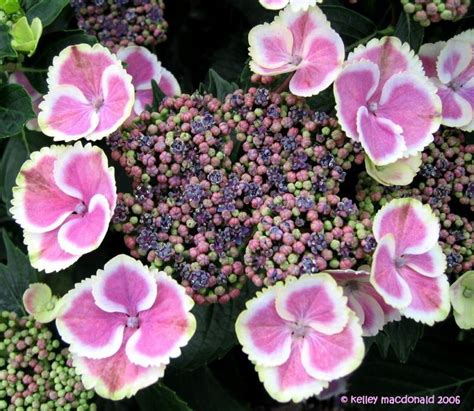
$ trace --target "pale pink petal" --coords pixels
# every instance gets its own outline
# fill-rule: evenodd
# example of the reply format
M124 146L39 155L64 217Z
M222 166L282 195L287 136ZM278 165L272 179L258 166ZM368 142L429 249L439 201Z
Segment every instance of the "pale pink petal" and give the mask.
M158 84L159 87L164 94L171 97L181 95L181 88L175 76L167 69L163 68L161 71L161 78Z
M116 401L126 398L130 398L139 390L153 384L164 375L165 365L144 367L134 364L129 360L125 352L125 348L128 338L129 331L127 330L123 343L119 350L113 355L103 359L91 359L81 356L73 354L73 364L81 378L83 384L86 389L93 389L99 396Z
M157 288L157 296L153 305L148 309L139 313L139 320L138 329L130 338L126 346L127 357L134 363L143 366L157 366L161 364L168 364L171 358L177 358L181 353L181 348L187 344L194 333L196 328L196 321L193 315L189 312L193 306L193 300L185 294L185 289L163 272L156 273L155 291Z
M265 68L273 69L292 62L292 57L293 37L291 32L288 28L281 24L274 22L270 24L266 23L255 27L250 31L248 36L249 42L249 53L252 60L257 64Z
M257 293L256 297L246 303L246 309L238 316L235 326L236 333L243 350L249 357L252 362L268 366L275 366L283 364L289 357L291 350L291 330L286 321L281 318L277 312L275 306L275 301L277 293L281 286L277 285L270 288L266 289L261 293Z
M357 112L361 106L365 106L369 99L377 88L379 80L379 71L377 65L369 61L361 61L352 63L346 66L339 75L334 84L334 92L336 103L337 116L341 126L349 137L357 141L359 138L357 130Z
M467 42L451 39L441 51L437 63L438 78L445 84L446 84L455 79L465 70L468 68L473 58L471 45Z
M73 255L63 250L60 246L58 240L58 234L59 228L54 229L54 230L43 233L32 233L28 231L24 231L24 241L28 249L28 253L31 265L38 270L48 273L60 271L74 264L80 257L80 255Z
M14 72L9 76L8 81L9 83L18 84L24 87L27 92L33 101L40 99L42 96L31 84L29 80L26 75L22 72Z
M403 137L407 150L406 155L412 155L419 151L422 151L433 139L433 133L438 130L440 124L442 111L440 98L436 95L436 90L426 77L422 77L411 73L402 73L394 75L388 80L383 88L378 108L375 114L390 120L402 128ZM417 110L412 109L417 106Z
M396 199L387 204L376 214L373 224L373 232L377 241L380 241L385 235L389 233L393 234L396 242L397 256L404 254L421 254L430 250L438 241L440 228L438 219L432 211L429 205L423 205L420 201L413 199Z
M357 113L357 128L360 142L367 154L375 165L381 166L389 164L402 157L406 147L402 134L402 128L397 124L388 119L378 116L368 111L367 107L361 106Z
M427 252L420 254L415 255L407 254L403 256L407 266L420 274L424 275L428 277L437 277L443 275L445 272L447 265L446 257L440 245L435 243L435 246Z
M103 96L103 101L98 107L99 122L93 133L88 135L87 139L93 141L105 137L118 129L130 115L133 108L135 97L133 86L131 82L131 77L120 67L114 65L107 68L104 72L101 85Z
M474 131L474 70L473 70L471 78L458 89L457 93L461 98L465 100L470 104L471 110L471 115L468 123L463 125L459 127L465 131Z
M287 73L294 72L296 69L296 65L289 63L284 64L275 68L266 68L261 66L257 64L253 61L250 61L249 64L251 71L257 74L268 76L273 76Z
M371 283L375 289L383 298L387 304L400 309L410 305L411 299L410 288L403 278L399 274L395 262L396 256L395 252L396 250L395 239L392 234L388 234L380 239L374 254L373 259L371 275Z
M33 101L32 100L33 111L35 112L36 116L36 117L28 121L25 126L29 130L37 131L41 131L41 128L39 127L37 115L38 116L40 112L39 104L40 105L43 100L43 99L42 95L41 97Z
M13 189L12 207L10 211L16 222L24 229L30 232L47 232L61 225L68 216L73 213L80 200L65 193L58 187L53 177L53 170L58 158L62 156L65 150L65 146L52 146L32 153L29 159L22 166L16 180L16 185Z
M352 308L351 304L354 304L354 299L363 311L364 315L361 321L363 332L363 336L374 336L382 329L386 322L384 312L376 300L372 296L361 291L355 290L349 297L349 307Z
M385 323L395 321L399 321L401 318L400 311L385 302L383 298L375 289L370 283L359 284L360 291L366 294L371 296L378 304L384 313L385 319Z
M117 57L125 64L125 68L128 74L132 76L132 83L136 91L137 90L142 90L151 89L151 81L154 80L159 84L161 77L161 73L162 67L155 54L151 53L147 48L138 46L131 46L120 49L117 53Z
M113 211L116 203L116 187L113 167L108 167L108 160L103 150L98 147L87 143L84 147L79 141L73 146L69 146L59 158L54 167L54 178L58 186L65 193L71 196L82 200L84 204L89 204L93 196L97 194L102 194L108 201L110 210ZM94 170L94 172L84 172L84 170Z
M426 76L431 77L437 78L437 60L439 55L441 51L445 46L447 42L440 41L435 43L427 43L422 45L419 50L418 54L423 65L425 72Z
M283 8L288 4L289 0L259 0L260 3L264 8L272 10L278 10Z
M157 296L156 287L156 282L148 268L144 266L141 262L131 257L122 254L115 257L106 263L103 270L98 271L96 280L93 287L92 293L98 307L107 312L120 312L132 316L136 316L140 311L149 309L155 301Z
M344 45L340 36L333 30L329 28L323 28L312 33L311 37L305 40L303 51L303 59L291 80L289 85L290 91L296 95L303 96L308 96L315 95L328 87L332 84L340 71L344 60Z
M109 357L117 352L122 344L123 337L126 321L126 315L119 313L108 313L100 309L96 304L92 293L92 289L96 278L95 276L79 283L62 298L62 304L60 312L56 321L58 331L64 341L70 344L70 349L73 353L90 358L96 359Z
M146 106L151 106L153 103L153 90L149 89L151 90L141 90L137 91L135 97L135 101L133 111L135 115L139 115L144 111L146 110Z
M328 382L316 379L309 375L303 367L301 361L301 343L294 343L290 357L286 362L279 366L270 367L257 365L256 370L262 383L271 397L280 402L289 402L287 401L300 402L321 392L324 388L328 386Z
M436 322L444 320L448 315L450 310L449 287L449 283L446 275L442 275L434 278L425 276L420 274L406 266L399 268L400 273L410 288L412 299L409 305L401 310L402 314L405 316L432 326Z
M75 140L90 135L96 128L99 122L99 117L97 112L90 102L86 98L79 88L68 85L59 85L50 91L39 105L40 111L38 118L38 123L43 133L54 138L56 141L61 140L68 141Z
M340 332L344 328L348 321L347 298L343 296L343 289L337 285L336 281L329 275L325 273L315 275L303 275L296 281L288 283L278 294L276 300L276 309L279 315L286 320L299 324L303 324L311 327L319 332L328 334Z
M362 362L365 352L365 348L362 336L362 328L356 316L351 312L348 323L343 330L336 334L328 335L314 331L307 334L303 341L301 361L307 373L315 378L327 381L333 380L347 375L356 369Z

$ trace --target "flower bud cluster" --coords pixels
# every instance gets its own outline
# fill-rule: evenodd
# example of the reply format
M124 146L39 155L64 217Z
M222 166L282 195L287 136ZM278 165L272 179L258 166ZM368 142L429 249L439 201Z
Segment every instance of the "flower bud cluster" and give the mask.
M405 12L409 14L413 14L413 20L419 23L421 26L426 27L432 23L436 23L443 20L454 21L458 20L464 16L467 12L471 3L471 0L401 0Z

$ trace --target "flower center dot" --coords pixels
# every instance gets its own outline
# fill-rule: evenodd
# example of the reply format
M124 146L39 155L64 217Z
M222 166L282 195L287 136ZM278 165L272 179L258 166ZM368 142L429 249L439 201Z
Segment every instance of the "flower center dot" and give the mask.
M402 256L403 257L397 257L395 260L395 264L397 268L399 268L403 267L406 263L406 259Z
M296 66L300 64L303 59L303 58L297 55L293 56L292 57L292 58L290 62L291 64Z
M80 214L78 215L83 215L87 210L87 209L86 205L82 202L75 207L75 213Z
M306 334L307 335L309 327L306 326L302 324L296 323L292 323L290 326L290 327L292 331L292 336L296 338L305 338Z
M376 111L377 111L378 107L378 103L376 102L371 102L368 107L369 111L373 113Z
M458 91L461 87L461 84L457 83L459 82L453 81L449 83L449 87L454 91Z
M130 328L138 328L139 324L139 318L134 316L134 317L130 316L132 317L128 317L127 322L127 327Z
M101 96L99 97L97 97L93 103L93 107L97 110L98 110L103 106L104 102L104 98Z

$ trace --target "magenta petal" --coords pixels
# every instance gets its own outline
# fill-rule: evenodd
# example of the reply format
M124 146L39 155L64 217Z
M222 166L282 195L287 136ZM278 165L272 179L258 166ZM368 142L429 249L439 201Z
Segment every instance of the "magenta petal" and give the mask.
M167 96L177 96L181 94L181 89L179 84L175 76L167 69L163 68L161 72L161 78L158 85L162 92Z
M470 103L463 97L459 93L454 91L450 88L443 85L440 85L438 89L438 94L441 99L443 111L442 112L442 124L452 127L461 127L471 122L473 117L473 109Z
M127 331L123 344L117 352L111 356L101 359L92 359L77 355L73 355L73 364L76 368L77 372L81 375L83 385L87 389L93 389L102 397L117 401L127 397L132 397L139 390L155 383L158 379L162 377L165 369L164 365L145 367L140 366L130 362L125 352L125 348L128 338Z
M446 269L447 264L446 257L440 245L436 244L431 250L422 254L414 255L407 254L403 256L406 265L413 270L419 273L428 277L437 277L443 275Z
M374 299L380 307L384 313L385 319L385 323L393 321L397 321L401 319L401 316L399 310L386 303L383 298L375 289L370 283L360 285L360 290Z
M117 56L125 65L127 73L132 76L132 83L136 91L139 90L151 89L151 81L154 80L159 83L161 76L162 67L155 54L152 53L144 47L136 46L129 46L118 51Z
M121 313L108 313L100 309L96 304L92 293L92 289L97 277L93 277L75 285L74 289L70 291L63 297L61 309L56 321L57 328L63 340L70 344L70 350L74 353L96 359L109 357L118 351L122 343L125 326L127 320L125 315Z
M437 71L437 60L440 53L446 44L446 42L441 41L436 43L429 43L423 44L420 48L419 52L419 56L424 68L426 76L434 78L438 78Z
M349 137L358 141L359 138L357 128L357 112L361 106L365 106L369 99L377 88L380 74L377 65L369 61L361 61L347 65L339 75L334 84L334 92L336 103L337 115L341 125Z
M353 309L352 304L358 304L363 313L362 319L358 316L361 320L363 332L363 336L374 336L382 329L385 324L385 316L384 312L376 300L369 295L361 291L355 290L349 298L349 307Z
M473 57L473 53L471 45L468 42L451 39L441 51L437 63L438 78L445 84L446 84L455 79L465 70L468 68L472 61Z
M132 316L136 316L140 311L148 309L152 306L156 299L156 282L148 268L138 261L131 257L124 255L118 255L104 265L104 269L99 271L92 292L97 305L103 310L107 312L120 312Z
M196 325L194 316L188 312L193 307L193 302L185 293L184 288L164 273L158 273L157 278L157 284L154 289L157 290L157 296L153 304L150 308L139 313L139 328L131 337L126 346L127 357L134 363L143 366L168 364L171 358L177 358L181 353L181 347L186 344L194 333Z
M399 309L407 307L411 301L410 289L408 285L398 272L395 264L396 254L395 237L391 234L386 234L379 242L374 254L373 259L371 275L371 283L377 291L389 305Z
M138 90L136 93L136 97L133 110L135 114L135 115L139 115L144 111L146 110L146 106L151 106L153 103L153 90L149 89L150 90Z
M87 212L83 215L78 214L70 217L70 219L61 226L58 233L58 240L62 249L74 255L82 255L90 252L98 248L104 238L108 228L109 222L111 218L110 206L106 198L102 194L97 194L91 200L87 208Z
M397 124L388 119L377 116L369 112L365 106L361 106L357 113L357 128L361 144L374 164L381 166L391 163L402 157L406 147L402 135L402 128Z

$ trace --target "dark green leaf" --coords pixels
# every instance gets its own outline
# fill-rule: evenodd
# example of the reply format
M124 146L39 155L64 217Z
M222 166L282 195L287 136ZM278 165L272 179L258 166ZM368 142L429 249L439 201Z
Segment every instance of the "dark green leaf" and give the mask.
M150 411L158 409L169 411L193 411L189 407L174 391L162 384L158 383L144 390L139 391L136 397L140 411Z
M197 322L197 328L195 333L189 344L182 349L182 355L176 359L172 361L170 367L181 370L191 370L195 369L224 356L237 342L234 328L236 318L245 307L245 303L254 292L253 286L247 285L244 289L240 297L226 304L196 305L192 311L196 318Z
M152 111L157 111L158 108L162 101L166 96L165 94L160 88L155 80L152 80L151 85L152 83L153 99Z
M0 24L0 59L2 59L8 57L15 57L17 56L17 52L12 48L11 43L12 38L11 37L9 33L9 29L6 25Z
M394 34L397 37L403 42L407 42L416 53L423 42L424 32L424 28L418 23L413 21L411 15L405 13L401 13L396 26Z
M31 7L26 10L26 15L30 23L36 17L40 18L44 27L45 27L52 23L59 15L65 7L69 4L69 0L41 0L34 2Z
M214 69L210 69L208 73L208 79L205 83L200 85L199 90L202 94L206 92L211 94L222 101L225 99L226 95L238 89L238 85L234 82L230 82L221 77Z
M0 85L0 138L5 138L20 133L25 123L30 119L34 118L35 114L32 107L32 103L30 97L23 87L16 84L6 84L4 85Z
M321 7L330 22L332 27L341 35L345 41L349 41L351 43L362 39L375 33L377 30L376 24L366 17L346 7L335 5L323 5Z
M24 313L22 298L24 292L30 283L37 280L37 272L31 266L28 259L11 241L4 230L2 236L7 256L7 265L0 264L0 310L14 311L20 314Z

